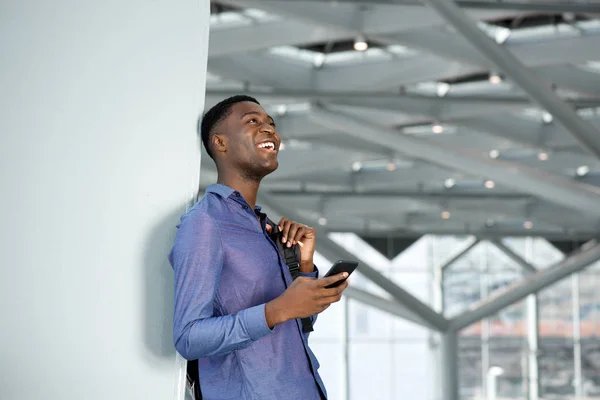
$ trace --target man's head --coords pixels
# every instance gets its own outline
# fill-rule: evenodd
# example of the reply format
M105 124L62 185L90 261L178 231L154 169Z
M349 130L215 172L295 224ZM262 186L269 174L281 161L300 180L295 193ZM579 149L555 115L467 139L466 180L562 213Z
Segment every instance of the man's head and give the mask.
M204 115L201 124L201 135L204 146L207 152L215 162L218 170L236 170L247 178L259 180L276 169L278 165L277 156L280 144L280 136L276 131L274 121L265 111L256 99L248 96L238 95L224 100L213 107Z

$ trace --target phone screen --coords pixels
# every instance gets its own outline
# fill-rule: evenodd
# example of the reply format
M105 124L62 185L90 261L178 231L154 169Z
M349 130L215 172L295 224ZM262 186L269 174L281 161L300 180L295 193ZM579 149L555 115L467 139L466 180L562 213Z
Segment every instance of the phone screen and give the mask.
M359 262L353 261L348 261L340 260L335 263L325 275L324 277L328 277L334 275L340 274L340 273L344 272L348 273L348 277L357 267ZM343 280L338 281L331 285L326 286L326 288L331 288L336 287L343 283L346 279L341 279Z

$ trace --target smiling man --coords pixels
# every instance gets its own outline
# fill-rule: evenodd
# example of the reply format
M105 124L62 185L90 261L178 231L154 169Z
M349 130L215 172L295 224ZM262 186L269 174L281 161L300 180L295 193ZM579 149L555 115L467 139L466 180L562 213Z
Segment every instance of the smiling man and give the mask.
M174 245L169 257L175 272L174 344L179 353L188 360L197 360L203 400L275 399L296 400L326 399L326 391L318 372L319 365L308 344L308 333L304 333L300 319L309 317L313 319L333 302L338 302L348 282L330 290L324 287L347 277L343 274L317 280L318 273L313 263L316 235L314 229L284 218L279 223L283 241L288 247L300 243L300 274L294 281L276 245L269 236L270 229L266 216L255 203L261 180L279 167L277 158L281 142L273 120L253 97L235 96L218 103L204 115L201 125L201 137L206 150L217 164L218 182L208 187L205 196L182 217Z

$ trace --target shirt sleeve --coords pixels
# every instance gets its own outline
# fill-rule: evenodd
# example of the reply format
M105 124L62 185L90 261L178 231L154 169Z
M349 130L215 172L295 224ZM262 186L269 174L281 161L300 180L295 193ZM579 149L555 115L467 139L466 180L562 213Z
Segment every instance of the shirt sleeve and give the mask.
M309 273L299 272L298 275L301 276L306 277L317 278L319 273L318 269L315 264L314 269L314 271Z
M191 360L216 355L221 355L245 347L272 332L266 323L265 304L258 305L238 312L232 315L214 316L214 302L224 260L224 255L219 228L210 216L201 211L193 210L182 218L169 258L174 269L174 314L173 337L176 350L186 359Z

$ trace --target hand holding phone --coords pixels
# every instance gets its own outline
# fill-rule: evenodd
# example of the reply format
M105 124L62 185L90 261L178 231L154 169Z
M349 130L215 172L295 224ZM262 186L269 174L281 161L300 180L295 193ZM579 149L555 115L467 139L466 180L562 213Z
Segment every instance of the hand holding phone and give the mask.
M325 275L324 277L327 277L345 272L349 275L358 267L358 262L352 261L348 261L340 260L335 263ZM332 284L325 287L326 288L331 288L336 287L343 283L347 278L346 279L342 279Z
M294 318L305 318L320 313L326 309L332 304L340 300L342 296L345 286L340 288L359 263L353 262L338 261L328 272L325 277L318 279L300 276L295 279L282 295L266 304L265 309L265 314L267 325L271 328L278 324Z

